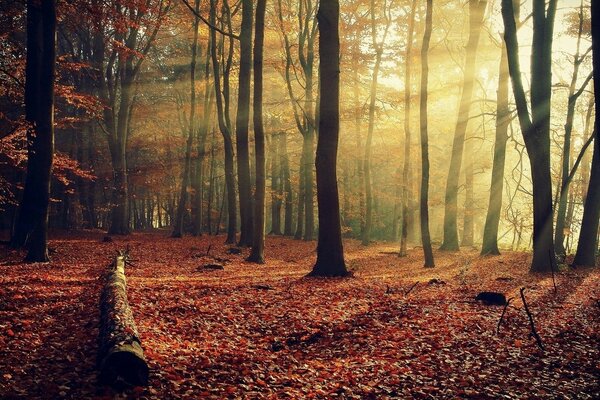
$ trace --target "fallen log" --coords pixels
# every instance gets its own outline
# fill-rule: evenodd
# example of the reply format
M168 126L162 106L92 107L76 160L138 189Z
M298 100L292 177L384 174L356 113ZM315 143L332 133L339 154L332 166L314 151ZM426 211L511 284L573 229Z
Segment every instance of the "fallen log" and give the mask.
M100 302L99 355L99 382L119 390L137 386L147 386L149 370L143 351L131 309L128 303L126 289L125 267L128 256L127 252L120 252L111 265L105 277Z

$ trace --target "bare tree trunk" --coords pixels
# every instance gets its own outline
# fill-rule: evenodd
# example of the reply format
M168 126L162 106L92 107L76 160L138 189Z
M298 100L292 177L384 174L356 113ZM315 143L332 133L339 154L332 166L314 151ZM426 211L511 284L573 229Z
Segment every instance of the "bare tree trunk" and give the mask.
M263 123L262 107L263 97L263 59L264 37L264 22L265 16L266 0L258 0L257 5L255 26L254 61L254 91L253 116L255 139L256 179L253 243L250 256L248 257L248 261L264 264L264 240L265 218L265 191L266 187L265 137Z
M504 179L504 173L508 127L510 122L509 97L509 79L508 68L505 43L503 41L501 51L501 56L499 68L499 78L497 94L496 113L496 133L495 137L492 175L488 208L484 230L483 241L481 255L499 255L500 253L498 246L498 229L502 206L503 187Z
M316 163L317 191L319 226L317 254L317 260L310 275L317 276L344 276L348 275L344 259L341 231L339 200L336 169L339 132L339 80L340 76L339 53L340 49L339 40L339 2L335 0L321 0L317 16L319 32L319 53L320 57L319 76L321 80L320 90L319 123L319 133L317 146Z
M211 54L215 87L218 123L223 137L225 158L225 178L227 190L228 218L228 223L226 243L231 244L235 243L237 219L235 195L234 156L233 153L233 142L231 136L227 105L229 101L229 65L224 69L223 82L223 92L221 89L220 65L218 60L216 34L216 30L210 29L211 39ZM216 22L216 0L211 0L210 15L210 21L213 26ZM228 65L233 53L233 45L230 40Z
M547 8L544 0L533 0L533 31L531 65L531 118L521 78L521 72L519 64L519 52L512 0L502 0L502 13L505 29L504 37L506 44L509 68L519 121L530 161L533 187L533 257L531 267L532 272L550 272L556 262L554 253L553 236L552 184L550 170L550 119L552 39L557 0L550 0Z
M55 47L56 17L56 4L54 0L39 2L27 0L27 49L25 98L26 118L29 125L27 131L27 171L23 196L19 209L19 216L12 242L15 247L28 247L26 262L48 262L47 236L48 222L48 209L50 197L50 186L54 147L54 88L56 51Z
M188 187L190 183L191 155L195 130L196 93L195 87L196 83L196 62L198 38L198 32L199 18L195 17L193 25L193 33L192 51L190 67L190 112L188 124L188 137L186 142L186 146L184 162L184 166L182 174L180 196L173 230L171 237L180 239L183 235L183 226L184 214L187 208L188 192ZM199 13L200 0L195 0L195 10Z
M287 236L292 236L293 228L292 230L293 220L293 195L290 176L289 159L287 149L287 133L283 132L280 138L280 148L279 152L281 159L280 163L281 167L280 175L283 181L283 186L285 194L284 235Z
M565 222L567 211L567 202L569 194L570 184L569 174L571 166L570 154L572 149L571 140L576 103L584 88L587 86L588 81L587 79L581 89L576 92L576 87L579 74L579 67L584 60L580 55L580 47L581 37L583 30L583 4L581 4L579 14L579 24L576 51L574 58L573 72L571 82L569 88L567 112L562 157L560 194L559 198L554 243L554 248L557 255L565 258L566 254L564 245L565 235Z
M432 30L432 14L433 0L427 0L426 24L421 51L421 67L420 122L421 148L422 170L421 174L420 209L421 237L424 254L424 267L434 267L434 261L430 237L429 228L428 197L429 173L428 134L427 107L428 91L428 74L429 70L428 59L428 53Z
M244 247L252 245L253 226L251 192L248 140L249 112L250 100L250 88L252 61L252 32L253 4L252 0L242 0L242 19L240 37L240 64L238 90L238 98L236 122L236 144L239 199L240 219L241 223L239 245Z
M576 254L573 263L576 265L585 265L592 266L596 264L596 257L598 249L598 230L600 214L600 114L600 73L600 7L597 1L592 1L591 6L592 24L593 71L596 115L595 113L594 145L594 149L591 172L588 191L585 202L582 222Z
M444 229L444 240L440 249L454 251L459 250L459 244L457 223L458 205L458 185L465 143L465 136L468 123L475 76L477 51L487 0L469 0L469 37L466 50L465 66L458 118L456 124L446 189L445 202Z
M415 21L417 1L413 0L409 20L407 43L405 53L405 81L404 104L404 132L405 136L404 149L404 159L402 175L402 214L401 239L399 256L407 256L407 247L409 224L413 218L409 217L410 209L410 183L412 182L411 169L411 132L410 128L411 110L411 99L412 85L411 80L412 76L411 71L412 54L415 26Z

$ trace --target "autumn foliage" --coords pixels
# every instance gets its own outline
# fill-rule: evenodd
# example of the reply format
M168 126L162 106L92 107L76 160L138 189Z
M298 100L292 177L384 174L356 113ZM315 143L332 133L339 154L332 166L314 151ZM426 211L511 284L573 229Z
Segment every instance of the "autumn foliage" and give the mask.
M392 246L382 243L365 248L353 240L345 243L348 267L354 272L354 278L328 279L305 278L315 259L314 243L269 237L265 248L271 256L263 266L245 262L246 251L231 255L222 237L170 239L167 232L137 235L104 243L102 233L86 232L75 235L60 235L49 243L56 251L50 264L21 264L22 254L0 247L0 398L111 398L111 392L96 386L96 361L101 275L117 250L130 246L132 264L126 269L129 299L150 367L150 387L128 391L127 398L169 399L182 398L500 398L593 398L600 392L599 378L600 274L592 269L562 270L555 275L556 294L551 275L528 275L529 254L510 251L497 258L481 258L473 251L452 254L436 252L436 270L422 268L420 248L412 249L406 258L398 258ZM498 291L514 298L497 335L496 330L502 307L487 306L473 301L477 293L484 290ZM518 292L522 286L546 350L542 352L533 340ZM209 263L223 265L223 271L200 268Z

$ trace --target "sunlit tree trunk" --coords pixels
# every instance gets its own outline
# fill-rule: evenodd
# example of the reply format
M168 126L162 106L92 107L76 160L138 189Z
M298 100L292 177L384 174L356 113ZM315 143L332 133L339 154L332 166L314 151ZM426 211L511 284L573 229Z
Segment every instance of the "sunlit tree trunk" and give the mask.
M402 197L401 238L399 256L407 256L407 247L409 224L412 220L409 214L411 214L410 205L410 185L412 181L411 170L411 131L410 127L411 113L411 105L412 83L411 84L413 38L415 29L415 21L417 1L413 0L409 20L407 42L405 54L405 76L404 109L404 132L405 136L404 149L404 160L402 174Z
M271 175L271 229L270 234L277 235L282 235L281 226L281 213L283 194L283 188L281 170L280 164L281 160L281 156L279 153L281 138L281 132L271 134L271 161L270 165Z
M583 13L583 4L581 4L579 14L579 21L577 43L573 63L573 72L571 81L569 87L567 113L565 125L565 131L562 155L560 195L558 205L554 243L555 252L562 257L566 256L564 243L565 237L565 222L567 211L567 200L569 195L570 183L569 174L571 166L570 154L572 149L571 141L576 102L587 84L587 80L580 90L575 91L579 74L579 68L585 57L580 57L580 46L584 20Z
M531 117L521 78L521 70L519 64L519 51L512 0L502 0L502 13L505 29L504 37L506 44L509 68L519 121L530 161L533 190L533 257L531 267L531 272L546 272L551 270L556 262L553 241L552 181L550 171L550 116L552 39L557 0L550 0L546 12L546 4L544 0L533 0L533 32L531 62Z
M505 160L506 156L506 148L508 137L508 127L510 122L509 97L509 79L508 68L505 44L503 42L501 50L501 56L499 68L499 77L497 93L496 114L496 129L490 193L483 238L481 255L499 255L498 240L498 230L501 213L502 205Z
M190 68L190 111L188 125L188 136L186 141L186 145L184 162L184 166L182 174L180 195L173 230L171 237L180 239L183 235L183 227L184 215L187 209L188 191L188 187L190 183L191 157L191 153L193 144L195 129L196 93L195 87L196 83L196 62L198 38L198 34L199 18L195 16L193 26L193 34L192 49ZM199 12L200 0L195 0L195 11Z
M427 0L426 21L426 26L423 38L421 53L421 73L420 96L420 126L421 148L421 159L422 163L421 170L420 212L421 237L424 254L424 267L434 267L434 260L430 237L429 228L428 196L429 174L428 135L428 119L427 110L428 88L428 76L429 70L428 59L428 55L432 29L433 0Z
M467 42L464 75L458 117L455 130L445 196L444 237L441 249L454 251L459 249L459 243L457 223L458 201L458 186L465 143L465 136L468 123L475 76L477 51L487 0L469 0L469 38Z
M263 59L264 37L264 27L266 0L258 0L257 3L255 27L254 60L254 92L253 115L254 131L255 135L256 179L253 240L251 254L247 260L258 263L264 263L264 240L265 218L266 163L265 158L265 137L263 123L263 112L262 108L263 96Z
M345 264L342 244L340 215L336 168L339 133L339 111L340 69L339 56L340 52L339 37L339 2L335 0L321 0L317 16L319 33L319 54L320 58L319 73L320 80L319 133L317 146L316 161L317 192L319 225L317 256L316 262L310 275L317 276L344 276L348 275Z
M361 240L363 245L368 245L370 242L373 214L373 198L372 189L371 166L372 142L374 130L375 116L375 109L377 97L378 79L383 52L383 46L392 20L387 15L387 1L383 5L383 12L385 16L385 29L381 41L378 41L377 23L375 16L375 1L371 0L370 6L371 24L371 33L372 45L375 50L375 61L372 74L372 79L370 93L368 128L365 146L364 164L363 165L366 201L365 222Z
M293 232L293 197L289 165L289 161L287 147L287 133L283 132L280 138L280 147L279 152L281 160L280 163L281 168L280 175L283 182L283 187L285 195L284 232L284 236L292 236Z
M598 230L600 214L600 111L600 69L600 6L597 1L592 1L591 7L592 21L592 34L593 72L596 115L595 113L594 144L594 149L589 186L585 202L582 222L576 254L573 263L576 265L586 265L591 266L595 265L598 248Z
M252 210L252 199L250 178L248 130L249 126L250 88L252 61L252 30L253 4L252 0L242 0L242 17L240 37L240 61L236 126L236 145L240 219L241 220L239 246L248 246L252 244L253 225Z
M27 45L25 99L26 119L28 123L27 136L27 170L23 196L20 203L18 220L12 242L15 247L28 247L26 262L48 262L47 236L48 222L48 209L50 197L50 184L53 160L54 144L54 91L56 47L56 4L54 0L39 1L27 0Z
M225 177L227 197L228 224L227 231L226 243L231 244L235 243L236 229L237 221L234 167L233 143L231 135L231 131L228 114L229 90L229 80L230 62L233 52L233 44L231 39L229 42L229 51L228 60L223 71L223 90L221 90L221 67L218 58L216 31L211 29L210 34L211 54L215 87L215 91L217 110L217 116L219 128L223 137L224 144L225 164ZM211 0L210 15L210 21L213 26L216 22L216 0Z

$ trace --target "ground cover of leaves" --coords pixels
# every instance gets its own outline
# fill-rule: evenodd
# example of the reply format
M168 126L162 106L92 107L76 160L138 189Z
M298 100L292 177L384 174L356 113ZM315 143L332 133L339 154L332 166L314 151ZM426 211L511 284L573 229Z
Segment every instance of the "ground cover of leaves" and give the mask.
M127 270L129 298L151 370L150 387L130 391L115 397L156 399L227 398L302 399L471 398L478 399L599 398L600 392L600 270L563 268L555 277L555 294L551 275L528 274L529 253L507 252L497 257L479 257L475 248L456 253L436 252L436 268L423 269L421 248L412 249L407 257L397 258L395 244L379 243L365 247L354 241L345 241L347 263L355 277L343 279L305 278L315 260L315 243L268 236L264 266L243 261L249 250L230 255L222 237L168 239L168 232L138 233L104 244L101 232L56 234L50 245L56 251L48 264L21 264L23 254L0 245L0 399L115 398L114 394L96 385L99 278L118 249L129 246L134 262ZM481 305L472 300L482 290L499 291L514 298L497 335L496 328L503 307ZM518 292L526 286L525 295L545 349L540 349L529 335L530 327ZM199 269L203 264L223 264L224 270Z

